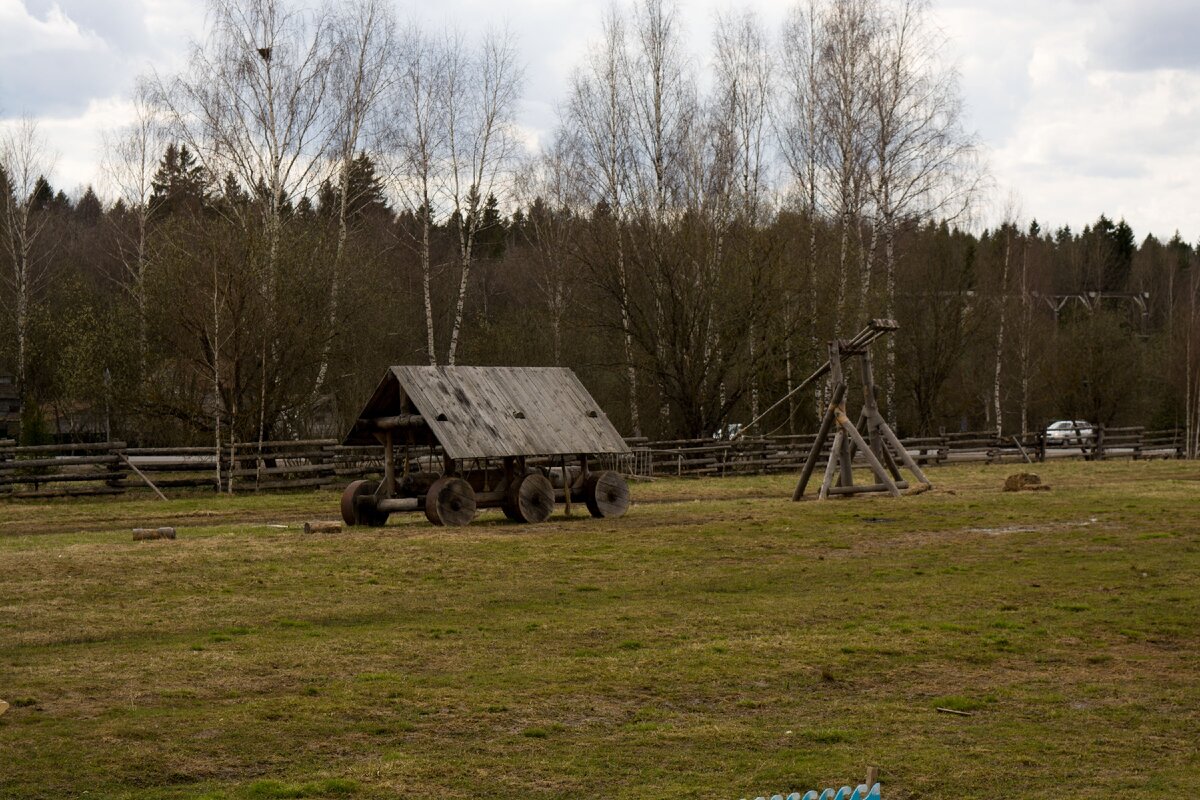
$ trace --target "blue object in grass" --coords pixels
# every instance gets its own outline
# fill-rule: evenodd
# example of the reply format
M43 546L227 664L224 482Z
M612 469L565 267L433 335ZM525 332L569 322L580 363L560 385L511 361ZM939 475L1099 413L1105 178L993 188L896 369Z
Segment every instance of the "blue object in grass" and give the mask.
M870 787L862 784L854 788L844 786L837 790L830 788L825 789L819 794L815 791L811 790L801 795L797 792L793 792L785 797L778 794L771 796L769 800L881 800L880 784L877 783ZM759 796L754 800L768 800L763 796Z

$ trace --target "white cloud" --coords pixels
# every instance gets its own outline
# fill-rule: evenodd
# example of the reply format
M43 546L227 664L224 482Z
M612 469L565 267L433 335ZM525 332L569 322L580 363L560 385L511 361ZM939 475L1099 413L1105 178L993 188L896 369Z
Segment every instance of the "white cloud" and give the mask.
M1108 0L1104 5L1103 24L1096 27L1089 43L1091 53L1099 67L1127 71L1170 69L1200 70L1200 49L1196 45L1196 36L1200 26L1200 4L1175 0Z
M1200 49L1192 44L1200 24L1200 3L1146 0L935 0L935 15L949 38L948 52L960 69L970 125L986 143L1001 197L1014 190L1026 217L1037 217L1044 225L1082 227L1102 213L1127 219L1140 236L1152 231L1167 237L1178 227L1187 239L1200 238L1200 185L1193 178L1200 170ZM184 63L189 38L201 35L204 19L204 0L0 0L0 118L29 113L43 118L42 128L62 155L54 182L69 189L96 179L101 129L119 123L135 76L151 65L166 73ZM605 2L581 0L442 0L434 5L396 1L399 16L433 26L455 24L469 36L506 24L516 37L526 68L526 89L518 123L527 147L549 140L572 70L586 55L588 42L597 35ZM678 0L682 25L698 70L707 58L717 12L750 6L759 12L770 30L777 30L790 3L779 0Z
M1200 189L1187 177L1200 171L1200 60L1190 48L1186 59L1180 56L1179 37L1192 35L1200 18L1200 6L1160 0L1054 0L1036 3L1026 0L1000 7L982 0L952 0L941 14L962 66L964 87L973 118L991 151L991 162L996 181L1019 197L1026 217L1037 217L1045 227L1068 224L1077 229L1100 216L1125 217L1140 237L1150 232L1169 237L1177 228L1190 240L1200 235L1200 223L1193 212L1200 204Z

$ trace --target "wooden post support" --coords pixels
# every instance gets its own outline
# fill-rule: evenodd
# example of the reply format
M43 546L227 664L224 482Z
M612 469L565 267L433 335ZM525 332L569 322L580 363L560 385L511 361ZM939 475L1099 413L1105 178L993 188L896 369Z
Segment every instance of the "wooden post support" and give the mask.
M852 452L849 438L844 435L837 439L841 444L838 450L839 480L839 486L853 486ZM845 380L841 358L843 348L849 349L849 344L841 340L836 340L829 343L829 361L831 368L830 372L831 380L838 384L844 384ZM845 416L846 406L845 395L834 412L838 422Z
M885 450L882 444L882 439L877 432L877 426L872 423L874 417L882 417L878 411L877 396L873 372L873 362L870 350L866 349L860 356L863 380L864 402L859 427L861 431L865 425L867 434L866 438L877 458L882 460Z
M860 433L853 426L848 417L839 409L837 413L839 423L863 453L880 483L882 483L893 496L898 497L900 492L872 450L862 438ZM853 482L843 482L843 487L849 487ZM847 467L844 463L843 470Z
M846 391L845 383L836 385L830 404L813 445L805 462L801 476L793 495L793 501L799 501L802 497L813 472L825 440L835 420L834 409L838 406Z
M571 485L566 458L565 454L561 459L562 481L564 493L564 507L565 515L570 517L572 509L571 504Z
M897 461L901 462L922 485L931 485L923 472L891 429L879 410L871 356L869 347L875 340L899 328L892 320L872 320L864 330L849 340L835 340L828 343L829 360L815 375L827 370L834 388L834 396L810 450L793 496L793 501L802 499L816 464L822 454L833 426L837 425L818 498L824 500L832 495L845 496L885 491L895 497L900 496L900 489L909 487L909 482L903 479ZM843 362L846 357L858 357L860 361L864 395L858 425L853 424L846 412L846 379ZM858 452L862 453L874 475L876 482L854 486L853 459Z
M1024 448L1018 436L1013 436L1011 437L1027 464L1032 464L1033 462Z
M154 483L139 469L131 462L126 455L122 453L118 455L122 461L128 465L135 474L153 490L160 500L166 501L167 499Z
M392 428L387 428L383 434L384 454L384 466L385 470L383 490L385 497L390 498L394 496L396 492L395 469L395 463L393 445L394 438Z
M842 456L845 435L843 430L839 428L835 435L833 444L829 456L826 470L822 484L817 498L823 500L829 496L829 491L832 486L835 474Z

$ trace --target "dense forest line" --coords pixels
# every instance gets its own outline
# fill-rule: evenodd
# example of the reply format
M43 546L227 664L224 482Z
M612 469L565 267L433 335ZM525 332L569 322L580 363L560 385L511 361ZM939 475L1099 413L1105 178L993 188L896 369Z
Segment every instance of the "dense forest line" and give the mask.
M705 436L757 416L825 359L825 339L853 334L868 317L895 317L902 327L876 358L884 406L903 435L968 428L1023 433L1059 417L1186 428L1194 450L1200 411L1200 250L1176 234L1167 241L1102 216L1079 232L1011 218L997 228L974 233L967 222L991 192L925 3L834 0L798 4L783 31L769 32L747 13L723 19L712 47L711 89L697 89L677 14L660 0L615 8L576 71L553 138L529 155L513 122L522 80L511 39L493 34L477 42L400 25L374 0L314 10L271 0L211 2L210 28L179 75L149 75L137 95L135 123L108 136L103 197L90 187L73 197L53 187L45 145L34 122L11 126L0 146L3 301L0 364L14 376L22 403L21 441L107 436L137 443L166 444L334 435L345 429L388 365L398 363L564 365L576 370L622 432L658 438ZM765 419L759 431L811 431L824 398L820 389L796 395Z

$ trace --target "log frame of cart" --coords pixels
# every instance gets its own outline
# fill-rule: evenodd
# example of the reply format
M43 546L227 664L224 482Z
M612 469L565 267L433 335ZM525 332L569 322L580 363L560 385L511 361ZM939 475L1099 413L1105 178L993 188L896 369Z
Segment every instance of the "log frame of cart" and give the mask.
M567 368L391 366L343 441L346 446L383 445L383 481L357 480L347 486L341 498L341 514L348 525L383 526L391 513L421 511L436 525L466 525L480 508L501 508L509 519L520 522L543 522L561 501L569 514L574 504L583 503L594 517L620 517L628 508L630 496L627 482L616 472L592 469L595 456L629 454L628 446L573 372Z

